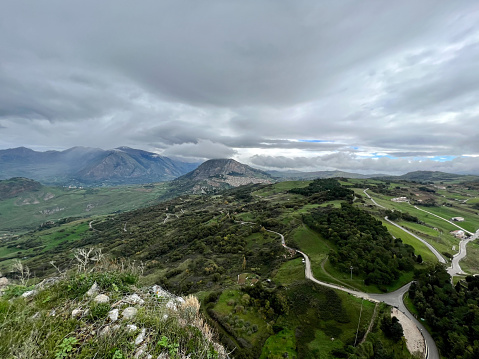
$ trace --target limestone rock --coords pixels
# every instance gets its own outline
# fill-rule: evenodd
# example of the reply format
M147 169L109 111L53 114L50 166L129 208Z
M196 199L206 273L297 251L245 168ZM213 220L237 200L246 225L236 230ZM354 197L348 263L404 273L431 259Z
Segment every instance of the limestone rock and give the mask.
M108 325L104 327L99 333L100 336L103 336L108 334L111 330L110 325L109 327Z
M72 311L71 316L75 318L80 317L82 316L83 312L83 310L77 308Z
M33 290L25 292L22 294L23 299L24 298L28 298L34 296L37 292L36 290Z
M128 324L126 327L129 332L133 332L137 330L139 328L136 325L132 324Z
M130 295L124 298L124 301L130 304L137 304L141 305L144 304L144 300L139 297L137 293Z
M115 309L111 310L108 314L109 319L113 322L117 321L119 316L119 309Z
M135 345L139 345L140 344L144 341L146 333L146 328L143 328L139 335L136 337L135 341Z
M98 294L93 300L94 302L99 303L108 303L110 299L107 295L103 294Z
M8 278L5 277L1 277L0 280L0 288L8 285L9 283L9 282Z
M128 307L123 310L122 315L123 319L127 320L130 319L131 319L137 314L138 310L137 308L133 307Z
M98 291L99 290L98 285L95 281L94 283L91 287L87 292L86 294L91 297L95 295Z

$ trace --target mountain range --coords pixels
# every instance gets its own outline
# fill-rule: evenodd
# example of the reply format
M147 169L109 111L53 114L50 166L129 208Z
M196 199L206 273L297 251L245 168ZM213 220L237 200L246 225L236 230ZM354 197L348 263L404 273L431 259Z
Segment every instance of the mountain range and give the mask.
M49 185L85 185L89 186L127 184L159 182L171 180L189 172L197 167L199 163L188 163L171 159L154 153L127 147L121 147L110 150L105 150L97 148L75 147L62 151L53 151L39 152L24 147L0 150L0 179L6 179L14 177L24 177L33 179Z

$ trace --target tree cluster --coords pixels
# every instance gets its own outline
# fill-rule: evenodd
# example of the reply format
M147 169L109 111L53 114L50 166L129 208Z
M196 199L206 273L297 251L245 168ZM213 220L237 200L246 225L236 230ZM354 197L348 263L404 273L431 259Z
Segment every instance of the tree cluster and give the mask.
M415 274L417 281L412 284L409 291L409 296L412 300L420 316L426 320L432 330L432 334L441 353L441 357L465 359L479 358L479 278L471 276L466 277L466 281L461 281L453 287L451 280L443 265L437 264Z
M311 228L317 231L336 245L337 250L331 252L329 256L330 262L341 271L349 272L351 265L359 273L364 276L366 284L387 285L398 279L402 272L412 270L415 263L414 248L404 243L398 238L394 239L380 221L376 219L368 213L349 204L344 203L341 208L327 209L318 209L303 217L303 221Z

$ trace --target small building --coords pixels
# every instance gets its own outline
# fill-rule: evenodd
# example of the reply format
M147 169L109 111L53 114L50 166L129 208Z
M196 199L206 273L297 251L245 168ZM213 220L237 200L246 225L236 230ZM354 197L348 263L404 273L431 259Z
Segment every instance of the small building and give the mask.
M452 234L454 237L459 238L461 239L465 237L465 232L462 230L454 230L456 231L451 231L450 234Z
M461 222L465 220L463 217L454 217L451 219L452 221Z
M391 201L396 202L408 202L408 198L406 197L398 197L396 198L392 198Z

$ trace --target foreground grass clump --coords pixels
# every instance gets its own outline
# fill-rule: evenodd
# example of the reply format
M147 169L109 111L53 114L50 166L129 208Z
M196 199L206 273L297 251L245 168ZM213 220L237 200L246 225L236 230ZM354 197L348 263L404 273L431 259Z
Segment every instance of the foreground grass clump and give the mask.
M23 286L16 291L14 284L9 287L6 295L0 297L0 358L23 358L27 359L54 358L101 358L110 359L135 358L228 358L223 347L214 341L214 334L199 313L200 306L196 297L190 296L184 299L173 295L157 286L140 289L136 287L139 277L138 271L130 269L101 268L88 273L76 273L36 286L31 292L25 292Z

